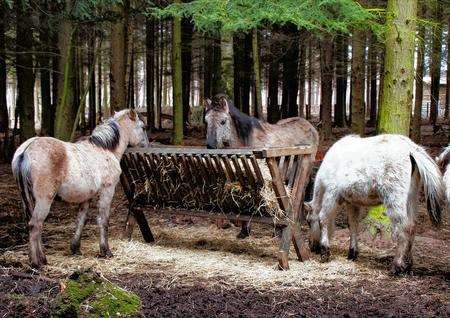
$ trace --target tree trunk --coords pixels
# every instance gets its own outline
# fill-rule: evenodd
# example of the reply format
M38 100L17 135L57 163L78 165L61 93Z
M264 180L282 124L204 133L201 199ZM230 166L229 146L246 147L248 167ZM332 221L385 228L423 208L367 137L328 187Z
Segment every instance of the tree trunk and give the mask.
M331 36L327 35L322 39L321 46L321 93L322 135L324 139L330 139L332 132L332 124L331 120L332 108L332 92L333 70L333 42Z
M262 104L262 97L261 78L260 55L259 51L258 38L258 30L254 29L252 32L252 49L253 71L254 84L255 94L254 102L255 106L255 115L257 118L264 119Z
M181 23L182 32L181 33L181 39L182 47L181 45L182 77L182 95L183 117L183 125L187 125L189 123L190 103L191 72L192 66L192 45L193 29L193 25L188 19L184 18Z
M289 26L285 27L286 34L287 33L293 36L288 46L288 48L283 58L283 76L282 109L282 118L294 117L298 116L297 95L298 91L298 75L297 68L298 70L299 47L299 38L297 29L293 26Z
M308 101L306 107L306 119L310 120L311 118L312 98L313 90L312 86L313 74L313 43L312 38L311 36L309 41L308 56Z
M386 21L387 30L385 43L386 47L385 52L383 87L382 98L379 109L378 120L378 129L380 133L397 133L405 135L409 135L410 116L411 112L413 91L414 69L414 45L416 26L417 0L399 1L401 0L388 0L387 6Z
M7 28L6 21L6 5L3 1L0 5L0 161L7 161L8 154L7 154L9 134L9 125L7 101L7 74L6 70L5 33Z
M16 19L17 23L16 34L16 68L18 92L17 102L16 106L19 111L20 135L22 142L35 135L34 106L34 94L35 76L33 70L33 47L32 14L30 8L24 1L16 1L16 11L17 15Z
M60 54L60 60L59 71L60 73L58 85L58 100L56 110L54 131L56 138L66 141L70 140L71 135L76 118L78 107L78 103L75 98L76 92L75 93L77 77L76 75L75 52L75 40L74 31L71 22L68 20L62 20L59 35L58 43ZM70 12L73 3L69 0L66 0L66 12Z
M126 108L126 55L125 53L126 47L124 15L124 8L122 4L118 3L113 7L118 16L117 20L111 25L111 36L110 40L111 50L111 61L110 84L110 104L111 110L120 110Z
M220 88L223 93L230 98L234 98L234 81L233 44L233 35L221 31L221 45L220 43L221 51L220 78L221 87Z
M351 111L352 115L351 120L351 127L353 132L362 136L364 135L365 125L365 110L364 99L365 57L365 32L361 30L356 30L353 32L352 45L352 68L351 79L352 91L351 100L352 98L351 106L352 104Z
M100 53L102 48L102 40L101 35L98 41L98 47L100 51L98 55L97 62L97 106L98 112L97 117L97 121L99 124L102 120L103 115L102 108L102 58L102 54ZM103 92L104 95L107 92Z
M347 86L348 70L348 44L347 37L342 34L338 34L336 41L336 103L334 113L334 122L337 127L345 127L346 107Z
M299 57L299 74L298 72L299 87L298 89L299 93L298 116L303 117L305 117L305 110L304 112L305 104L305 90L306 68L306 42L305 44L306 33L304 30L302 33L301 31L302 39L300 40Z
M423 84L424 68L425 46L425 26L419 26L419 30L418 35L416 38L417 42L417 63L415 79L415 97L414 112L412 122L411 133L411 137L415 142L419 143L421 139L421 122L423 94Z
M182 76L182 65L181 32L181 21L180 17L173 17L172 44L172 71L173 93L173 125L174 129L173 136L173 143L177 145L181 144L183 140L183 119ZM180 3L180 0L175 0L175 3Z
M92 34L89 42L88 55L89 83L89 110L88 114L89 124L89 129L92 130L95 128L96 124L96 85L95 80L96 76L95 69L95 57L94 53L95 49L95 35Z
M279 77L279 57L277 53L277 46L272 43L270 48L271 60L269 65L268 84L267 119L269 123L276 123L280 118L280 112L278 102ZM275 33L275 30L272 32ZM271 40L273 41L273 37Z
M441 70L442 31L441 17L442 13L441 12L442 8L438 1L437 3L433 3L434 8L434 12L433 16L435 24L433 28L432 37L432 52L430 66L431 85L430 90L430 124L436 127L438 115L439 101L439 93Z
M146 96L147 124L149 131L153 130L155 123L155 98L154 94L155 86L155 67L154 63L155 49L154 51L155 43L155 34L154 19L147 17L146 20Z
M4 133L4 139L6 143L8 139L9 130L8 107L6 97L6 83L7 79L6 74L6 56L5 33L7 28L6 23L6 5L3 1L0 5L0 136ZM2 142L0 137L0 159L5 158L6 160L6 144Z
M372 127L376 125L377 119L377 95L378 97L377 90L377 58L378 54L377 49L377 42L374 34L371 34L369 48L369 62L368 60L369 65L370 83L368 83L369 93L368 100L369 102L370 116L368 125Z
M40 80L41 101L42 111L41 131L41 135L53 135L53 130L54 116L55 112L51 101L50 64L50 30L48 26L48 15L46 11L49 9L46 1L41 1L40 4L44 10L40 12L39 21L40 30L39 28L40 51L39 58Z
M445 112L444 116L447 121L450 117L450 17L448 17L447 30L447 63L446 82L446 86L445 105Z
M203 89L204 89L204 93L205 98L212 98L212 94L213 94L212 90L213 72L213 66L214 52L215 50L214 45L214 41L209 34L205 36L203 45L204 57L203 80L204 84Z

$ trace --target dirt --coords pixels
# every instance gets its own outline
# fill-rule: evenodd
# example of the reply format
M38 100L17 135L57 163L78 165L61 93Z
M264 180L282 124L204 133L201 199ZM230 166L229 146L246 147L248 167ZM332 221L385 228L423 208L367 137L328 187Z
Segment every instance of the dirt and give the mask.
M48 317L52 309L52 303L59 291L61 280L80 267L91 267L107 279L139 295L142 302L141 314L146 317L209 316L235 317L342 316L346 317L367 316L414 316L419 317L450 316L450 229L447 216L441 229L435 231L427 218L424 206L420 207L417 234L413 253L415 262L411 273L400 277L391 276L389 271L395 249L388 234L383 233L374 237L364 230L360 235L361 257L355 262L346 260L349 239L347 228L338 228L333 239L331 263L322 264L316 256L303 263L297 262L291 252L291 271L281 272L276 270L276 239L271 228L255 225L251 237L244 240L235 239L239 228L220 229L211 221L192 218L178 218L167 214L147 215L157 240L153 245L144 244L140 235L135 229L132 243L122 239L126 214L126 202L120 187L114 199L110 230L111 246L115 257L109 260L96 259L98 232L95 222L96 212L92 211L83 236L82 247L83 256L69 256L69 242L74 229L76 207L56 201L44 226L43 241L50 264L39 273L29 267L27 257L27 230L21 214L20 197L13 180L9 165L0 165L0 317ZM434 145L429 150L435 156L441 148ZM194 138L188 144L197 144Z

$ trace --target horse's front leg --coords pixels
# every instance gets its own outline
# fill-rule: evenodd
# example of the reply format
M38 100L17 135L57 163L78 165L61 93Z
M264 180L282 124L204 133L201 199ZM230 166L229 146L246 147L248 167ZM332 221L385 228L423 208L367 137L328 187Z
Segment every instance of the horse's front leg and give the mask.
M348 216L348 220L350 235L350 245L348 255L348 259L351 260L356 260L358 256L359 252L358 247L358 239L357 239L359 223L360 213L360 207L351 205L347 205Z
M334 220L336 213L338 205L337 199L333 195L326 193L323 201L322 208L319 214L319 219L321 232L320 237L320 247L321 261L325 262L329 261L331 255L330 248L330 243L334 227Z
M108 239L108 230L110 210L111 203L115 190L115 185L110 187L103 190L100 194L98 203L99 213L97 220L100 232L100 246L99 257L107 257L105 258L113 257L113 255L109 248Z
M81 255L80 246L80 242L83 229L84 226L86 222L87 216L87 214L89 210L89 201L90 203L89 199L88 201L82 203L80 206L79 212L77 216L76 224L76 228L74 236L72 240L70 248L73 255Z

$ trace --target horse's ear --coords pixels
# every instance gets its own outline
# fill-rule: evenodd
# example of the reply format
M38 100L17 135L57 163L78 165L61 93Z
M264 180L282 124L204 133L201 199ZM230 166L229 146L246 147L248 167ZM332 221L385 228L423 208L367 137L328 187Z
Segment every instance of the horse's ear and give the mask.
M207 97L204 101L204 106L206 111L210 110L212 106L212 101L208 98Z
M222 110L226 112L230 111L229 110L228 102L227 101L225 97L223 96L221 96L219 100L219 105Z
M130 109L129 114L129 118L133 121L135 121L138 116L135 110L134 109Z

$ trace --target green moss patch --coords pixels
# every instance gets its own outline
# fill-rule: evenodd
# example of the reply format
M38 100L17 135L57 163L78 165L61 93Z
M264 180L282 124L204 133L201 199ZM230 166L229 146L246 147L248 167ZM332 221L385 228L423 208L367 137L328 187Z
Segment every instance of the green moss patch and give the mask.
M386 209L384 205L378 205L369 209L368 213L363 222L367 227L371 235L375 236L379 233L384 232L391 233L391 223L389 218L386 213Z
M52 317L133 317L138 314L141 303L140 299L136 294L124 290L118 286L110 282L101 279L99 275L91 272L76 273L62 282L63 290L57 297L53 306Z

